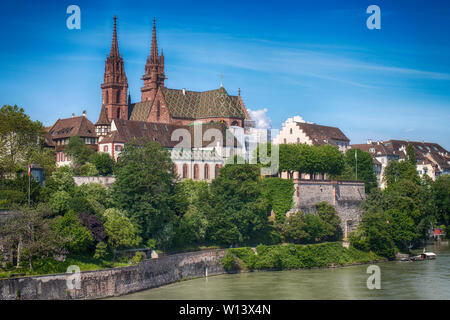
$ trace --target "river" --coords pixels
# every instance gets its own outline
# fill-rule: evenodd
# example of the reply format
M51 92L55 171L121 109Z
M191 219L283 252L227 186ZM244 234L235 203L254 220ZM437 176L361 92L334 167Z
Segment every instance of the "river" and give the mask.
M435 243L426 247L428 251L434 252L439 256L435 260L408 262L393 261L376 264L380 267L381 275L381 288L369 290L366 283L369 276L367 272L368 265L361 265L338 268L299 270L272 272L255 272L235 274L227 274L185 281L116 298L117 299L185 299L202 300L215 299L220 300L247 299L252 300L327 299L450 299L450 249L447 243Z

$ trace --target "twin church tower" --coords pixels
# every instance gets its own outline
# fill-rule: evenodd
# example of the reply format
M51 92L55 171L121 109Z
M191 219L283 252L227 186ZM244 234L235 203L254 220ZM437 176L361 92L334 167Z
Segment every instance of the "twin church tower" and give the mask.
M109 122L113 119L123 119L128 120L129 116L130 97L127 98L128 90L128 83L125 71L123 58L119 52L117 33L117 17L114 15L114 25L111 49L105 63L104 81L101 86L102 92L102 108L99 120L106 120L101 118L106 118ZM144 81L144 85L141 89L141 101L153 100L159 86L164 86L164 81L166 78L164 72L164 55L162 51L160 56L158 52L156 33L156 22L154 18L153 23L153 31L150 56L147 59L145 67L145 73L142 78Z

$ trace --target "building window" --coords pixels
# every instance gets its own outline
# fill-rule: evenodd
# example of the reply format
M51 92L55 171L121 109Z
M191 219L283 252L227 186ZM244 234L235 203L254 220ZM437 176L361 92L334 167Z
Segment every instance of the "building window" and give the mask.
M294 133L293 132L292 128L290 128L290 134Z
M199 178L199 166L200 165L196 164L194 166L194 180L198 180Z
M301 138L297 137L297 143L300 143L300 139Z
M187 164L183 164L183 178L188 178L188 166Z
M207 164L205 164L204 169L204 179L207 180L209 179L209 165Z
M287 142L285 137L284 140L284 144L288 143Z
M215 178L217 178L219 174L219 170L220 168L219 164L216 164L215 167Z
M239 125L238 121L233 121L231 125L232 126L238 126Z
M104 153L105 152L108 152L108 147L106 144L103 148Z
M116 96L116 103L119 104L120 102L120 91L117 91Z
M122 150L122 146L120 145L116 145L115 147L115 151L121 151Z
M109 102L109 95L108 91L106 91L105 96L106 104L110 103Z

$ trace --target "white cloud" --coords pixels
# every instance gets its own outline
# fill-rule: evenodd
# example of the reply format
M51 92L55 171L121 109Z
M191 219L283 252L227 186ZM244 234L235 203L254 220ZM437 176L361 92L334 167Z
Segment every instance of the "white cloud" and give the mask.
M267 108L263 108L265 109L253 110L248 109L248 110L250 117L255 123L256 128L263 129L270 129L271 127L271 121L267 114Z

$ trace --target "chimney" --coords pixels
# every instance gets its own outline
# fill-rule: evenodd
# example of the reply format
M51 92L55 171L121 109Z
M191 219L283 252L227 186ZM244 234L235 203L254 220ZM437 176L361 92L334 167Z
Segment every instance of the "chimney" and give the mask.
M76 114L72 113L72 118L76 116L74 115Z
M372 139L367 139L367 144L372 144Z
M84 109L82 114L85 118L87 115L87 114L86 110L85 111Z
M182 91L183 95L186 95L186 89L184 88L182 88Z

